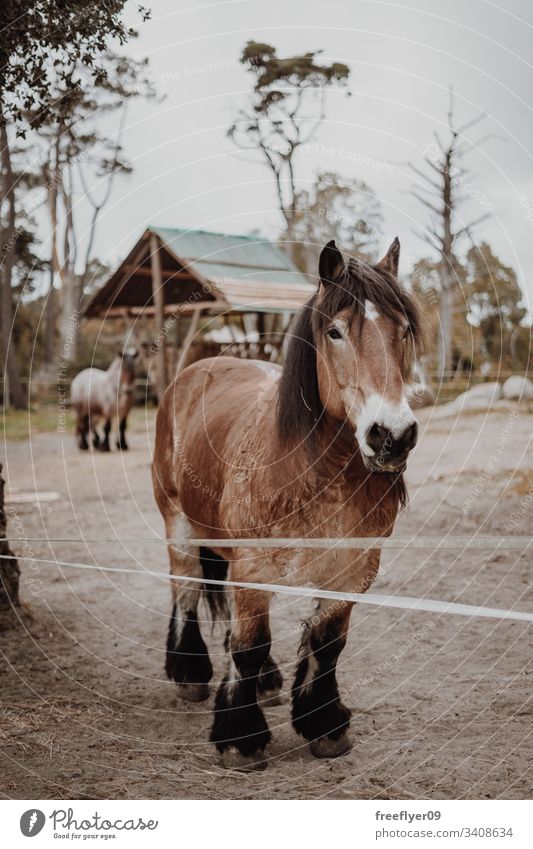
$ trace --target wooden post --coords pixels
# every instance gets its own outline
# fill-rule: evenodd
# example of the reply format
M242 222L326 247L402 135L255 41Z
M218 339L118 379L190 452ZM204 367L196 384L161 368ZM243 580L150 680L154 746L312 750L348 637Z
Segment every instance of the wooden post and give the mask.
M156 391L159 402L167 386L165 322L164 310L165 302L165 295L161 269L161 263L159 251L159 241L156 235L152 234L150 239L152 287L155 321L156 339L154 343L156 347L155 355L156 377Z
M176 371L176 375L178 374L186 367L189 353L189 347L196 333L198 327L200 316L202 310L198 309L193 312L188 330L186 335L178 357L178 361Z
M181 335L180 320L181 316L179 310L175 316L174 339L173 366L173 378L176 375L178 366L179 359L180 345Z
M10 550L8 542L5 539L0 541L0 554L8 556L10 559L0 560L0 610L5 609L18 604L19 578L20 570L16 559ZM4 508L4 482L1 475L2 467L0 463L0 537L5 538L7 523Z

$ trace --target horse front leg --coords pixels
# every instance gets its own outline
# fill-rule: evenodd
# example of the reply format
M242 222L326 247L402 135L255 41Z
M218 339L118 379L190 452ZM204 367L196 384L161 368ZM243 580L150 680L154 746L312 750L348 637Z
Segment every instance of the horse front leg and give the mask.
M336 678L336 666L339 655L345 646L352 603L321 600L318 611L309 622L305 623L299 653L299 659L292 691L292 723L295 730L310 742L311 753L318 758L335 757L346 753L351 747L348 731L351 712L341 703Z
M165 669L167 676L178 684L178 696L189 701L202 701L209 697L209 683L213 671L207 648L201 634L198 619L198 606L202 591L202 584L181 581L172 581L173 606L168 631ZM177 576L202 577L202 568L199 556L199 548L191 543L190 545L181 544L179 549L169 545L171 574ZM167 537L188 535L189 526L186 520L177 521L172 519L167 522Z
M119 420L119 436L116 445L119 450L128 450L128 445L126 441L125 436L127 421L125 416Z
M262 769L266 767L263 752L271 737L263 712L257 703L257 686L262 667L269 655L271 643L269 621L270 594L262 591L236 589L233 593L232 625L229 643L230 655L228 671L217 692L214 719L210 738L222 756L223 765L228 768L241 769Z

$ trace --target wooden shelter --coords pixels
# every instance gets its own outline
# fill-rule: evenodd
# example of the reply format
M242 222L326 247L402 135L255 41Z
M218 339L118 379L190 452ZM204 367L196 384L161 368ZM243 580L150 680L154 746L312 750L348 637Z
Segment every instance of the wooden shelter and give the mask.
M279 341L292 316L313 294L315 287L275 244L257 236L229 235L214 232L149 226L108 281L92 298L84 312L85 317L105 319L122 317L153 316L155 328L155 343L156 388L159 398L168 382L167 346L173 345L182 351L178 361L183 364L191 343L198 331L200 319L206 316L220 316L232 327L231 317L238 316L245 333L258 332L262 342L258 349L259 355L272 359L276 354L275 338ZM182 316L189 320L185 336L179 320ZM169 339L169 324L175 324L173 338Z

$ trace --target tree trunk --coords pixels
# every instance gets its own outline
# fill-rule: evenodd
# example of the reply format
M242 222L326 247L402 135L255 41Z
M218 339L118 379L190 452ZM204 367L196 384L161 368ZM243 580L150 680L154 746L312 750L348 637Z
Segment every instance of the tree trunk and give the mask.
M12 342L13 323L12 272L17 235L15 213L15 181L11 166L9 141L5 124L0 115L0 139L3 182L2 189L2 204L7 204L7 223L1 229L0 309L1 317L0 332L2 347L4 386L4 409L11 404L18 409L27 409L27 401L20 380Z
M76 359L78 343L78 335L80 315L80 304L77 297L78 291L76 276L70 269L64 269L62 275L62 296L60 326L60 341L61 346L60 355L63 360L71 362Z
M450 375L452 369L453 351L453 298L455 283L453 270L455 262L453 251L452 214L454 206L454 200L452 196L452 178L451 174L452 158L452 149L447 150L443 173L443 198L442 221L443 225L442 256L440 268L441 295L440 312L441 329L440 346L440 379Z
M4 539L0 539L0 554L9 557L9 559L0 559L0 610L8 608L19 603L18 593L19 591L19 578L20 570L16 559L10 549L8 542ZM6 518L4 508L4 482L1 475L2 467L0 463L0 538L6 538Z
M62 284L62 310L60 326L62 358L69 361L75 360L78 352L79 324L81 304L81 292L82 282L76 271L77 246L73 215L71 165L68 161L60 173L60 181L61 191L65 212L65 225L63 243L63 263L61 276ZM68 174L68 184L64 183Z
M439 359L439 365L440 379L447 379L450 375L452 369L453 359L453 280L448 279L451 277L447 269L442 269L441 274L440 311Z
M49 289L46 301L44 313L44 332L45 336L44 341L44 361L46 365L52 364L54 357L54 347L56 327L55 328L56 316L56 294L54 286L54 273L51 261L50 266L50 278Z

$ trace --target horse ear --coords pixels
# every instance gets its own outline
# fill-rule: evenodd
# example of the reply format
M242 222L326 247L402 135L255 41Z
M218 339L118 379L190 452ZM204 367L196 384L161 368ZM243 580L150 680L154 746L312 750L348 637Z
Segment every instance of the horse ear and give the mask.
M397 277L398 273L400 250L400 243L398 237L395 237L384 257L379 262L376 266L390 273L395 277Z
M325 286L339 278L345 267L344 260L341 253L337 247L335 241L333 239L325 245L321 252L319 260L319 274L321 283Z

